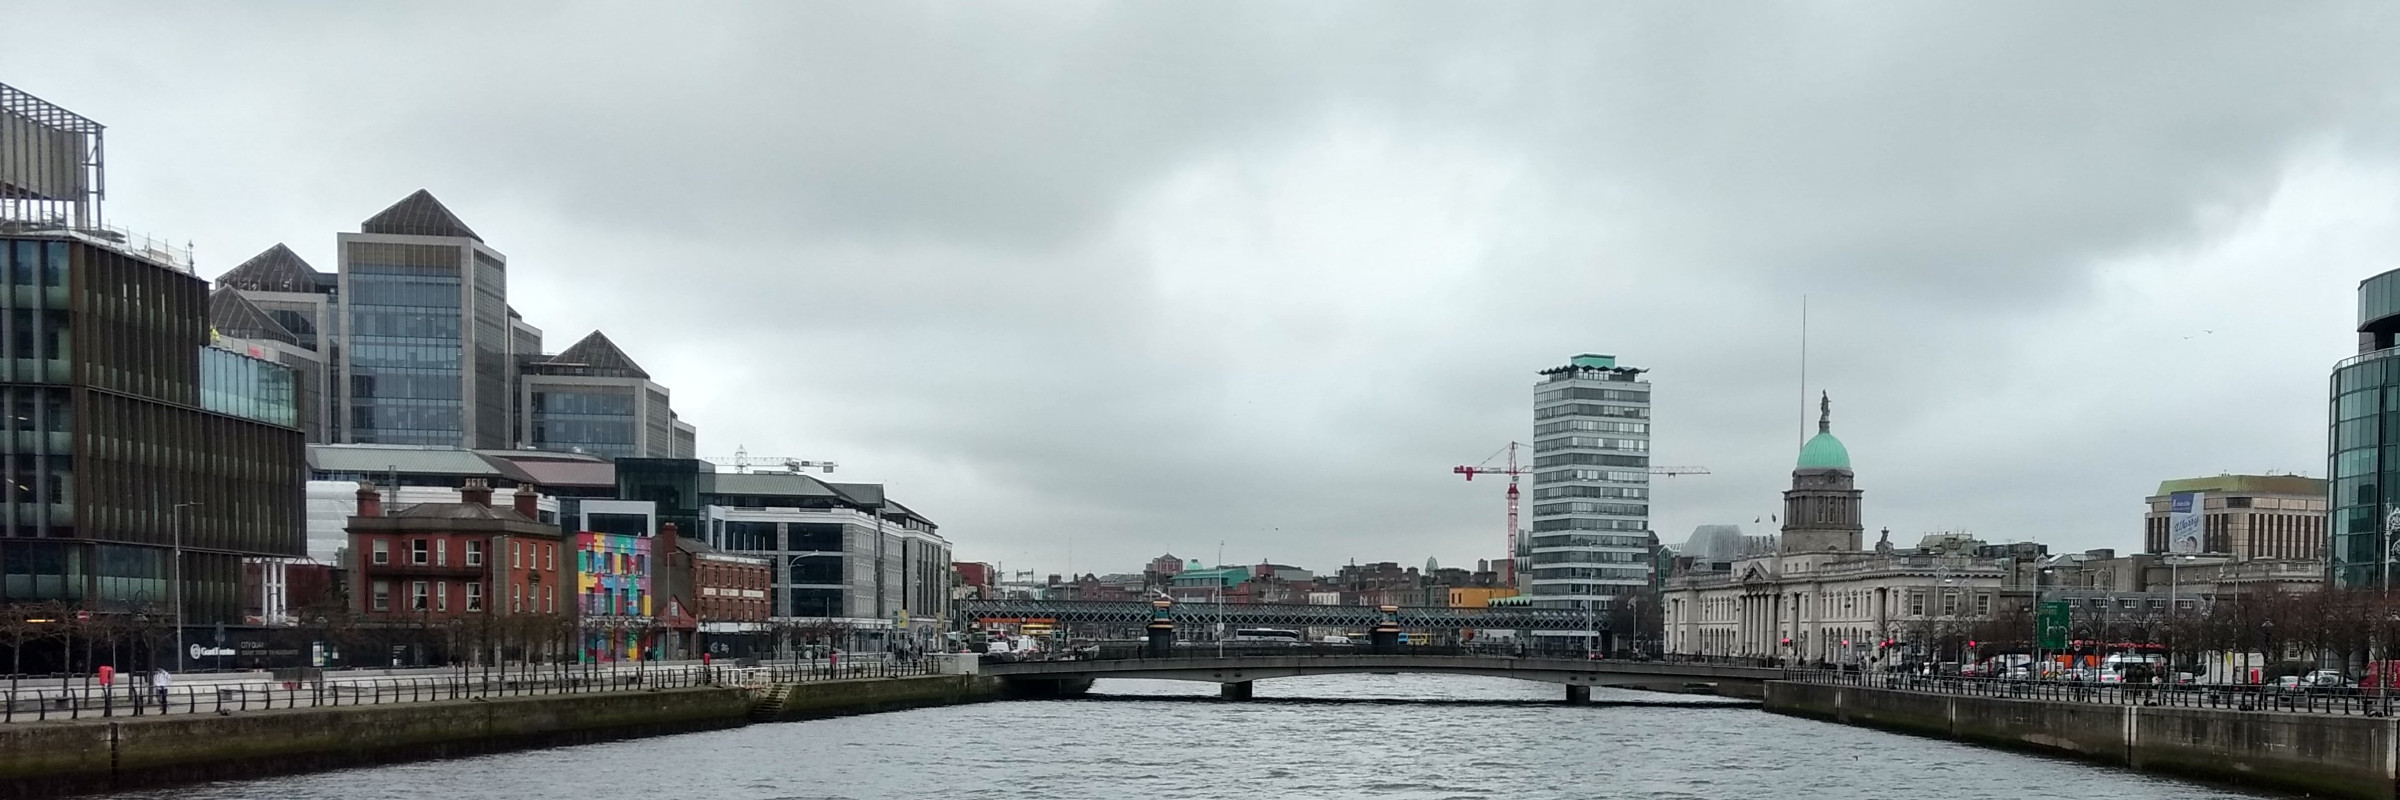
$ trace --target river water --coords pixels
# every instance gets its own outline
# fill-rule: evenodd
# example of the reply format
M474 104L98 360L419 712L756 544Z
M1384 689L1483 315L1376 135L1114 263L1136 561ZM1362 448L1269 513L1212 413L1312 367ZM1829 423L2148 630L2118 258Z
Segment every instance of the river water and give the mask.
M937 708L464 759L116 795L122 798L330 800L526 800L530 798L788 800L831 798L1179 799L1192 798L1642 798L1852 798L2185 800L2270 797L2120 770L1773 715L1745 707L1658 707L1610 703L1692 702L1677 696L1595 689L1593 707L1565 707L1560 687L1494 678L1362 675L1261 681L1251 703L1219 703L1214 684L1101 680L1090 699Z

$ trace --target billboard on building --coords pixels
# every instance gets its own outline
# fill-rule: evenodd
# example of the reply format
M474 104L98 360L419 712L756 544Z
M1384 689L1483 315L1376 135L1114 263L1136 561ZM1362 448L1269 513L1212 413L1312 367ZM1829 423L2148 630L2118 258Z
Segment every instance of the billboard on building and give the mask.
M2204 492L2182 492L2171 494L2168 521L2168 552L2176 554L2189 554L2202 552L2204 542Z

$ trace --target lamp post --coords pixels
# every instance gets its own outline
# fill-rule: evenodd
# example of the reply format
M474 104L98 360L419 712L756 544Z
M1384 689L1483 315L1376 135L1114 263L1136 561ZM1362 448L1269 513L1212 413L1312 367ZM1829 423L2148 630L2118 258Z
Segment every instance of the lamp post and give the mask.
M2032 592L2033 651L2035 656L2035 663L2028 678L2039 680L2045 677L2048 671L2047 661L2044 656L2046 633L2041 622L2041 606L2040 591L2045 577L2051 574L2055 568L2045 566L2037 568L2034 578Z
M183 672L185 664L183 589L182 582L182 544L184 508L203 505L197 502L176 503L171 507L172 555L170 590L172 598L176 672Z

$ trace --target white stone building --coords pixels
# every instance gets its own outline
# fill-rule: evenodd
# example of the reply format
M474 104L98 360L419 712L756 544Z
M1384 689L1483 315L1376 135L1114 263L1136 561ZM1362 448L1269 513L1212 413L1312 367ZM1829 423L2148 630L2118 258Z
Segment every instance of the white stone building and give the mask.
M1910 551L1891 547L1888 530L1871 551L1860 547L1862 504L1845 446L1830 433L1829 400L1821 413L1820 432L1803 446L1785 500L1778 551L1719 563L1680 559L1675 573L1664 583L1664 630L1667 651L1676 654L1767 658L1863 664L1896 658L1950 659L1978 624L2005 614L2030 613L2022 587L2043 552L2035 545L1988 546L1962 536L1932 536Z

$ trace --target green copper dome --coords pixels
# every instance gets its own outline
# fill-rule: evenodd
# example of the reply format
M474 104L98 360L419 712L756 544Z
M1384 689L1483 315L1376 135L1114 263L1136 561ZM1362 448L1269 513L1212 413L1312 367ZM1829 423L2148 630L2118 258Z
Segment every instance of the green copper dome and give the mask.
M1831 469L1850 470L1851 466L1846 448L1830 431L1830 404L1829 395L1821 396L1819 432L1805 443L1800 452L1796 469Z
M1796 469L1836 469L1849 470L1851 466L1846 448L1831 432L1820 432L1806 442L1800 451Z

